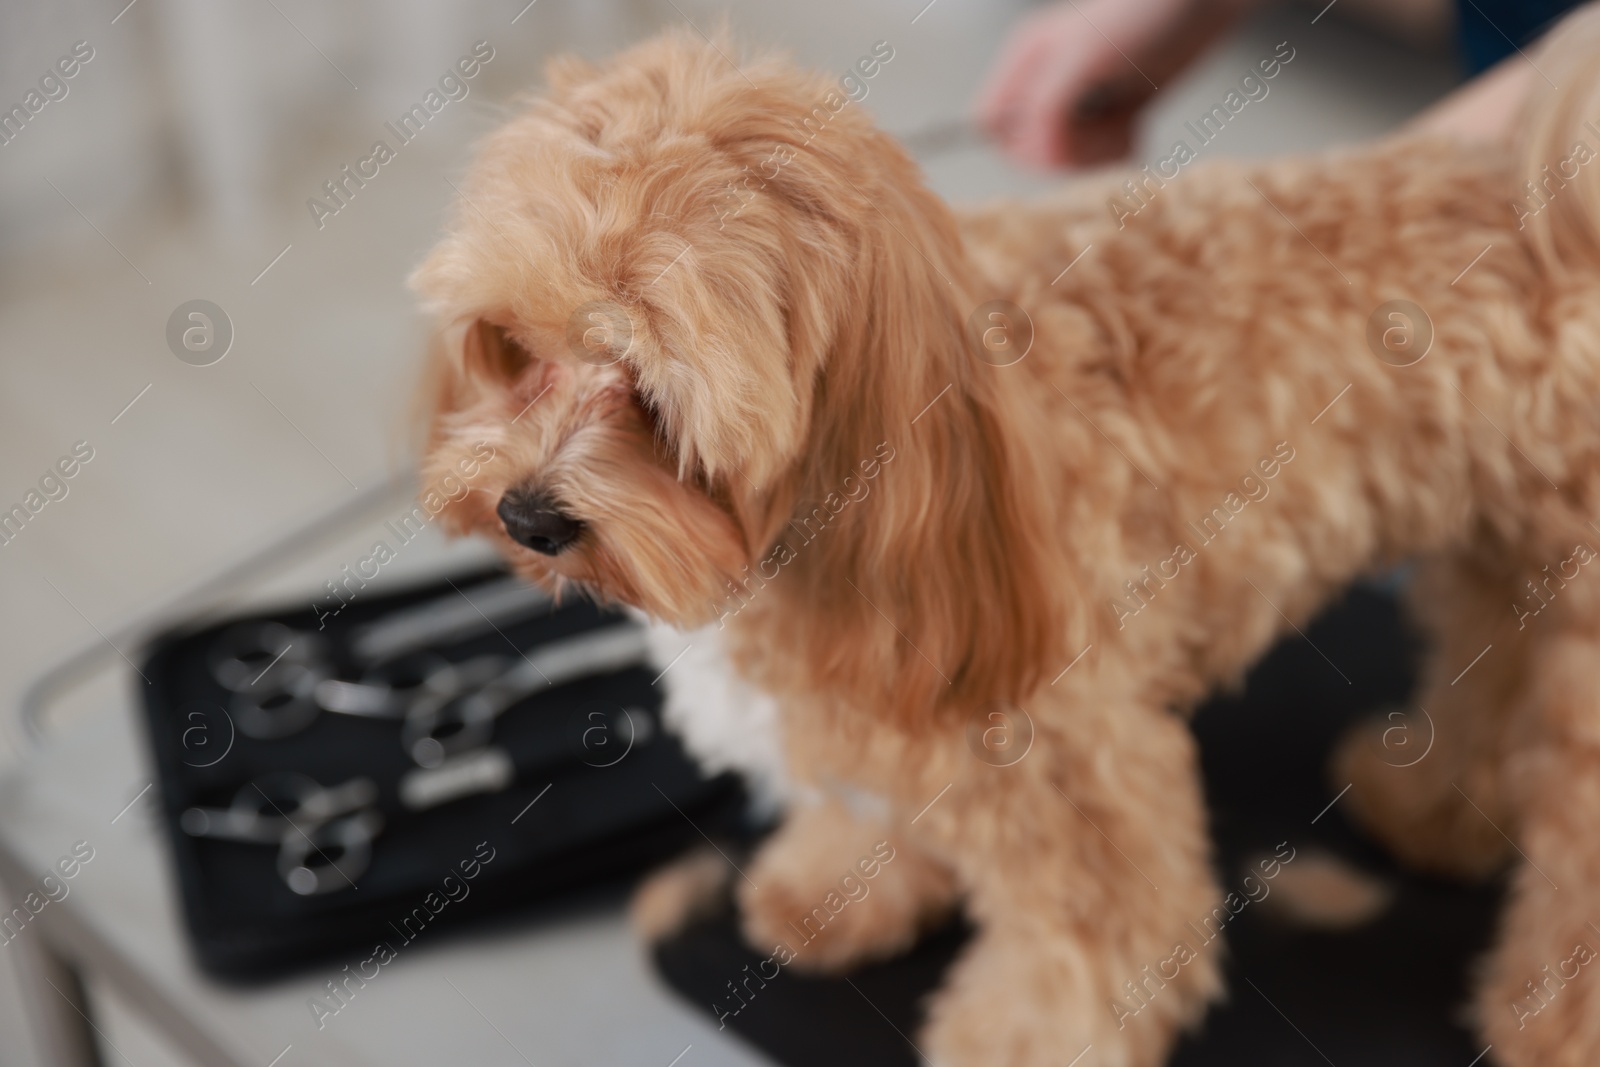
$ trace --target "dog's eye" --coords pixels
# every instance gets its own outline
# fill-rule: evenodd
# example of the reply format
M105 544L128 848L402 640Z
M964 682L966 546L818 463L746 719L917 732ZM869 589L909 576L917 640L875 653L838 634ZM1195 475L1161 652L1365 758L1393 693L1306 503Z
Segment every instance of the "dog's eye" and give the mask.
M517 378L533 359L532 355L502 327L480 318L469 327L464 342L463 352L464 362L468 370L498 381L509 382Z

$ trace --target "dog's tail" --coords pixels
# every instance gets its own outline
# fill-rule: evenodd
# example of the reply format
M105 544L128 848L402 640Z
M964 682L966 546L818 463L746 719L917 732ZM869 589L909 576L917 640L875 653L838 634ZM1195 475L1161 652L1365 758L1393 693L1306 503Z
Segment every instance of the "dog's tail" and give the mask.
M1578 266L1600 266L1600 3L1589 3L1561 21L1528 59L1534 69L1533 85L1519 128L1519 185L1512 205L1531 244L1547 269L1558 275Z

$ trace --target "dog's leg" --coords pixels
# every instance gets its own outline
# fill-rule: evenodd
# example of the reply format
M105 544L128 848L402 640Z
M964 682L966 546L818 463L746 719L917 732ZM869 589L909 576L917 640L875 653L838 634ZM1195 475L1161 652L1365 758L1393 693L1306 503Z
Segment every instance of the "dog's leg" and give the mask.
M764 952L781 943L794 949L793 969L820 972L841 971L872 960L890 957L910 947L923 930L951 913L957 900L956 880L949 868L918 852L888 820L888 815L853 811L835 798L816 802L795 801L779 830L764 844L737 889L744 935L752 946Z
M1531 657L1529 714L1521 717L1507 770L1510 798L1520 818L1520 829L1503 828L1515 836L1524 861L1514 874L1508 910L1476 999L1477 1016L1494 1058L1505 1067L1591 1067L1600 1061L1600 822L1600 612L1582 626L1540 637ZM1582 596L1582 591L1566 590L1562 596Z
M1455 877L1480 878L1503 866L1512 851L1494 823L1511 832L1512 818L1505 805L1502 770L1508 725L1527 678L1527 627L1539 625L1537 617L1520 616L1514 606L1529 598L1500 567L1484 562L1485 552L1475 559L1459 558L1430 561L1421 568L1410 591L1412 613L1432 643L1420 693L1411 705L1361 725L1342 742L1333 762L1333 789L1352 785L1347 802L1356 818L1398 858L1417 869Z
M1182 719L1158 708L1076 700L1040 727L1028 754L1012 766L990 767L961 751L965 766L950 789L913 827L957 859L971 914L981 930L932 1004L922 1049L933 1061L954 1067L1061 1067L1093 1046L1091 1063L1108 1067L1159 1067L1180 1028L1195 1022L1220 989L1220 943L1208 943L1205 922L1221 905L1211 872L1193 739Z

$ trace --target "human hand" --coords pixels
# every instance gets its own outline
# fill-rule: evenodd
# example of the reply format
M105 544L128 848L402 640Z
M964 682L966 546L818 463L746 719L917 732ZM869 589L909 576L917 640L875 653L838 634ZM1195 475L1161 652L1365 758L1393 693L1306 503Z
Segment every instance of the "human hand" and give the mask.
M1122 159L1131 152L1135 118L1163 81L1179 72L1252 5L1253 0L1060 0L1025 17L1012 32L979 99L979 120L1000 147L1020 163L1040 169L1089 165Z

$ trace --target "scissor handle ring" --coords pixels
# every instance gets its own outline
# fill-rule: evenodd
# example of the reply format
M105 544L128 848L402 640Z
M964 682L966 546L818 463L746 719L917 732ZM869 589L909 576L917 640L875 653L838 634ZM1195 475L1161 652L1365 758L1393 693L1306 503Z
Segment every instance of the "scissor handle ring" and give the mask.
M382 828L383 819L374 809L365 809L302 832L291 829L285 832L279 851L277 865L280 876L291 891L301 896L314 896L353 887L355 882L370 866L372 841ZM337 849L337 856L331 859L324 850Z
M296 665L279 670L275 686L235 692L231 702L231 712L240 732L254 739L267 740L290 736L308 727L321 712L314 698L315 686L327 676L320 667Z
M238 624L223 632L212 644L208 652L208 662L213 678L228 691L241 692L268 682L271 676L282 669L326 664L327 658L326 642L318 635L305 631L296 631L277 622Z
M415 705L402 724L401 737L402 747L418 766L428 768L440 766L451 754L484 746L492 738L496 712L475 694L461 699L424 699Z

